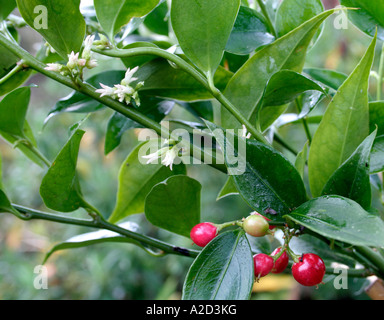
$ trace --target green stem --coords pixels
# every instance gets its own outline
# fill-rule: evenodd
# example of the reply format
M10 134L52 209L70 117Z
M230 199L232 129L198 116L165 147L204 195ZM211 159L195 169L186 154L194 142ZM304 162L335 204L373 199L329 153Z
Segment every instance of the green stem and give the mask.
M277 36L277 34L273 24L271 20L266 7L263 1L264 0L257 0L257 4L258 3L262 13L264 16L271 32L276 38Z
M384 279L384 258L377 252L370 248L366 246L356 246L355 248L357 252L361 254L363 256L371 263L373 267L377 269L379 272L378 276L379 276Z
M87 227L99 229L103 229L115 232L126 237L161 250L165 253L186 256L194 258L199 254L199 251L178 247L144 235L131 231L110 223L103 219L102 217L98 216L93 220L88 220L68 217L55 214L52 214L16 205L12 206L23 215L18 217L25 221L34 220L43 220L60 223Z
M311 135L308 123L306 117L300 118L303 125L307 138L309 142L309 145L311 145L312 141L312 135ZM301 103L296 98L295 103L299 114L301 113L302 109Z
M21 61L17 63L15 67L8 73L3 77L0 80L0 85L6 82L7 81L14 75L20 71L23 70L24 67L23 64L24 63L22 59Z
M382 98L382 94L384 75L384 43L383 43L381 55L379 67L378 73L377 92L377 101L380 101Z
M292 147L276 132L274 134L274 140L282 146L289 151L294 155L297 156L299 152Z
M237 109L221 92L221 91L214 87L212 80L208 81L206 77L187 62L178 56L159 48L152 48L147 47L143 48L123 49L101 50L93 48L93 51L100 54L112 57L124 58L145 55L155 55L168 60L174 63L182 70L189 74L209 91L212 95L217 100L242 124L246 126L247 130L251 133L254 138L263 143L269 145L269 143L266 139Z
M165 128L155 121L140 112L135 108L121 103L107 96L102 97L94 91L97 89L87 83L75 82L71 79L56 72L49 71L45 69L46 65L34 57L29 53L19 46L13 43L4 36L0 34L0 44L23 60L26 65L44 75L66 86L82 93L107 106L117 112L139 123L145 127L153 130L158 134L166 138L172 137L171 133ZM203 152L198 148L192 145L190 146L192 156L193 155L201 155L200 159L204 164L204 159ZM226 174L227 171L225 165L218 163L214 162L209 164L211 166ZM214 156L211 157L215 160Z

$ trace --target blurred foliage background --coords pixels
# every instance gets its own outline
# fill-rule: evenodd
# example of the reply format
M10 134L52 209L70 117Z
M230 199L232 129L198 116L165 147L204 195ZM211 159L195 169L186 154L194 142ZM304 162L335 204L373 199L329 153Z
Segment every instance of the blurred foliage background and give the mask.
M168 256L157 258L151 256L139 248L129 244L102 244L80 249L60 251L52 256L47 263L49 277L47 290L36 290L32 284L35 278L34 267L42 263L45 253L55 244L81 233L93 231L85 228L42 221L23 222L5 214L0 217L0 299L180 299L183 282L192 260L186 257ZM120 147L104 157L104 138L107 122L112 113L108 110L102 110L91 115L83 126L86 131L81 147L78 166L84 197L106 216L114 209L117 186L117 176L120 165L137 142L134 131L126 132ZM36 135L39 148L49 159L53 159L68 139L68 127L85 117L79 114L61 114L53 118L44 126L44 119L57 100L69 94L70 90L46 78L36 74L28 81L40 87L32 89L32 98L27 118ZM368 37L349 23L347 30L336 30L333 25L333 17L326 21L322 36L308 54L307 66L332 69L349 74L363 55L370 41ZM38 192L44 171L29 161L18 151L1 141L0 150L3 160L3 179L6 191L14 203L46 211ZM317 288L305 289L297 284L290 275L277 275L264 278L256 286L252 299L367 299L363 289L364 280L349 279L349 290L335 290L331 280ZM250 209L235 195L216 201L217 196L226 179L225 175L218 174L206 166L190 167L188 173L202 183L202 220L220 222L238 219L249 214ZM181 246L191 247L191 240L169 234L150 225L143 215L135 215L129 219L138 223L144 233ZM300 126L290 125L280 133L288 138L294 148L300 150L305 142L305 137ZM22 46L34 53L39 47L40 39L35 32L26 29L21 32ZM124 69L119 61L114 62L98 57L100 65L95 71L100 72L104 69ZM189 115L180 108L176 108L167 118L181 117L188 119ZM326 7L337 5L337 1L325 1ZM75 212L74 215L83 216L84 212Z

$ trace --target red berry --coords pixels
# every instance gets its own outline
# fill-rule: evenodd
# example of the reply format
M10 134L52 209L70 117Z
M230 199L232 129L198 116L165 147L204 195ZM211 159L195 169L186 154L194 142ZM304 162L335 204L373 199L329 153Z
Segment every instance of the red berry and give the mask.
M190 236L193 242L197 245L201 247L205 247L217 234L217 227L211 223L207 222L203 222L198 224L193 227L190 233Z
M254 261L254 273L256 278L264 277L265 276L270 273L273 267L274 262L272 257L268 255L263 253L259 253L259 254L254 255L253 259Z
M322 282L325 272L325 265L322 259L317 255L312 253L308 253L301 256L298 262L294 263L292 267L292 274L296 281L305 286L313 286L317 285Z
M274 266L271 272L276 274L281 273L285 270L288 265L289 261L289 257L286 251L284 251L280 256L274 263ZM272 257L276 255L280 252L282 248L279 247L274 250L271 255Z
M261 237L267 234L269 229L269 225L267 221L262 217L257 215L249 215L243 222L243 228L245 232L252 236L257 237Z
M263 217L265 220L270 221L272 220L268 218L255 211L255 212L250 213L253 215L257 215ZM269 229L271 230L275 229L275 226L271 225L269 225Z

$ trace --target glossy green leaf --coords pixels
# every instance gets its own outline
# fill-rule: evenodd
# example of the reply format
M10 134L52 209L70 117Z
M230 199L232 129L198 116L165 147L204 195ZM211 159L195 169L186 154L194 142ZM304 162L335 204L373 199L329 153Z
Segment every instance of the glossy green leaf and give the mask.
M114 223L130 215L144 212L145 199L153 187L173 175L182 174L186 173L185 165L181 164L173 167L173 171L160 163L145 164L145 159L140 158L145 155L147 150L157 151L158 147L159 141L156 139L138 145L128 156L123 163L119 172L119 181L116 204L114 210L109 219L110 222Z
M319 196L326 183L332 175L340 166L346 160L347 160L356 149L369 134L368 82L374 56L376 39L374 39L363 58L355 69L339 89L331 102L328 106L321 122L313 138L309 155L309 179L311 191L314 197Z
M169 16L169 11L168 6L166 1L164 1L164 2L157 6L152 12L147 15L144 21L144 25L151 31L158 34L166 36L168 36L169 32L169 22L168 24Z
M132 128L142 128L142 126L136 122L119 113L115 112L111 117L108 122L107 131L105 141L105 146L104 150L105 154L109 153L119 146L122 137L124 133L128 130ZM160 122L165 116L171 112L173 108L175 103L172 101L168 101L154 97L147 97L145 96L141 98L141 103L137 110L144 114L148 117L158 122Z
M84 39L86 28L85 21L79 9L80 4L80 0L17 0L17 4L20 12L25 21L33 28L41 34L44 38L63 58L67 59L67 55L74 51L75 53L80 51Z
M301 73L304 63L307 49L314 35L324 20L332 14L334 10L330 10L319 15L306 22L288 34L280 38L271 44L256 52L235 74L231 79L224 93L225 95L248 120L255 121L257 116L257 108L263 96L265 88L272 75L281 70L290 70ZM283 113L286 108L284 107L265 108L261 115L263 129L267 127ZM240 128L241 124L231 115L227 111L222 108L221 118L222 124L225 128Z
M154 186L145 199L145 215L149 222L158 227L189 238L191 229L200 222L201 199L201 184L196 180L184 175L177 175L171 177L164 181Z
M285 0L281 2L281 3L276 13L275 23L277 32L279 37L280 37L288 33L307 21L324 11L324 8L322 4L321 0Z
M377 29L377 35L379 39L384 40L384 0L365 1L367 0L341 0L341 5L352 8L359 8L359 10L348 10L348 18L361 30L372 37L374 37Z
M142 17L146 15L152 11L158 4L160 0L94 0L94 4L98 20L101 26L111 40L113 40L115 35L120 31L122 27L126 25L130 22L132 18L137 18Z
M381 135L376 138L374 142L370 157L370 173L378 173L384 171L384 135Z
M232 176L229 176L226 181L224 185L220 191L218 195L216 200L219 200L225 197L232 195L238 195L239 193L236 188L236 186Z
M0 0L0 21L3 20L5 20L9 15L16 7L16 1L14 0Z
M225 50L233 54L244 55L252 53L259 47L272 43L275 39L268 27L264 17L258 12L250 8L243 6L241 6L233 28L227 43Z
M305 73L315 80L320 82L328 87L337 91L339 88L345 81L348 77L349 76L345 74L334 70L315 68L306 68L302 71Z
M249 243L243 230L228 231L220 234L215 238L205 247L194 261L189 270L183 287L182 300L248 300L250 296L254 280L253 262L252 253Z
M380 217L369 213L353 200L339 196L324 196L310 200L305 203L294 211L286 216L286 217L303 226L325 237L348 243L353 245L366 246L384 247L384 222Z
M376 135L376 131L375 131L365 139L362 143L356 150L335 172L327 182L322 192L323 195L339 195L353 200L360 204L364 209L369 210L371 203L371 196L369 160L371 151Z
M17 89L6 95L0 103L0 131L11 135L17 138L22 139L26 139L24 128L27 110L29 105L30 97L31 94L30 87L23 87Z
M224 50L233 27L240 7L240 0L173 0L171 8L171 18L172 26L181 48L187 57L202 71L207 74L209 78L212 78L223 56Z
M282 220L282 215L288 213L306 201L306 193L303 182L299 174L295 168L281 153L270 147L254 140L240 138L229 131L224 132L212 123L206 121L207 126L211 131L224 154L224 158L230 175L232 175L236 188L240 194L252 209L274 220ZM269 209L276 211L278 215L270 215Z
M43 264L45 264L52 255L57 252L62 250L71 249L82 248L98 244L109 243L127 243L134 244L140 247L146 251L150 254L155 256L162 255L159 253L154 251L146 245L141 243L140 242L108 230L99 230L96 231L78 235L58 244L57 244L52 248L47 253L44 258ZM128 221L119 225L120 227L132 232L138 233L139 226L136 223Z
M40 187L40 194L44 202L48 208L61 212L71 212L76 210L81 207L90 207L83 198L81 193L80 186L76 170L77 161L79 150L81 140L85 132L79 129L72 134L72 135L68 141L59 153L44 177Z
M211 94L198 82L188 74L182 70L173 68L168 62L162 59L158 59L149 62L144 65L135 73L135 77L139 78L139 81L144 81L145 85L139 90L140 94L165 98L170 98L183 101L188 101L209 100L213 98ZM214 77L215 85L219 90L223 90L232 76L233 74L221 67L219 67Z
M44 122L46 123L53 117L59 114L64 112L81 113L88 113L97 111L103 108L105 106L97 101L77 91L74 91L67 96L59 100L55 105L50 111ZM110 71L106 71L95 75L86 80L86 82L95 87L99 88L101 83L106 85L112 87L116 84L119 84L124 77L125 72L120 70L112 70Z
M283 70L274 74L269 80L264 94L262 103L264 107L269 106L279 106L291 102L297 98L298 96L307 91L311 91L315 90L324 93L323 88L315 82L308 78L296 72L288 70Z

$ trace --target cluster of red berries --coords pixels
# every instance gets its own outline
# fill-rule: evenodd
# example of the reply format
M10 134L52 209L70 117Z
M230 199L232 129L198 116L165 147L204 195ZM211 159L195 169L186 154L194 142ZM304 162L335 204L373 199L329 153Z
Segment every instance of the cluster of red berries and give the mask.
M305 286L314 286L321 283L325 274L325 265L323 261L318 255L311 253L306 253L299 257L293 255L292 275L297 282ZM256 279L263 277L270 273L278 274L283 272L287 267L289 263L289 256L286 249L286 245L275 249L270 255L263 253L253 255L254 267L254 271ZM268 223L269 219L255 212L243 220L241 224L246 233L255 237L261 237L271 233L275 227ZM205 247L219 232L219 226L209 222L205 222L195 225L191 231L190 235L193 242L200 247Z

